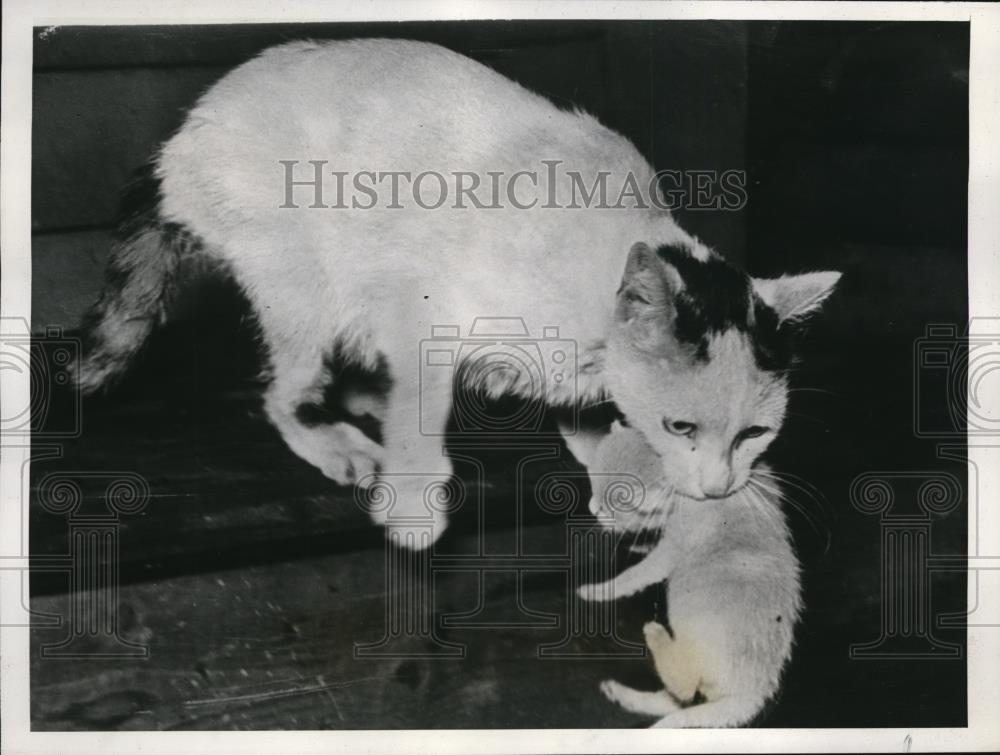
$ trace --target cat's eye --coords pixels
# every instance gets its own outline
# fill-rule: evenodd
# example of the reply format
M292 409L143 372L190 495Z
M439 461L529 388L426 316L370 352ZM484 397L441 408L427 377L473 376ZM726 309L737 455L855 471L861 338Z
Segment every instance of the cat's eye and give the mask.
M738 444L746 440L760 437L770 431L770 428L763 426L755 425L745 428L737 435L736 442Z
M672 421L664 418L662 422L666 431L674 435L683 436L692 436L697 429L697 425L693 423L681 421Z

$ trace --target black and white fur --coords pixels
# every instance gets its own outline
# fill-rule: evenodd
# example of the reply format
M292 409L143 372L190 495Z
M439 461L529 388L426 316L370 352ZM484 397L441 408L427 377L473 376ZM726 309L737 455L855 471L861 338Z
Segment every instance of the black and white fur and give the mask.
M285 161L329 160L324 191L329 206L337 193L331 171L504 172L538 169L542 159L558 159L590 184L598 171L611 171L614 186L631 174L639 186L655 185L653 169L630 142L583 112L563 110L477 62L435 45L401 40L363 40L296 42L272 48L226 75L198 101L177 133L164 144L130 195L132 207L115 238L105 291L86 320L89 346L77 374L85 391L99 390L123 372L165 310L184 258L207 260L231 274L252 303L271 364L265 411L292 450L338 483L369 485L381 474L395 490L395 507L372 516L383 524L414 516L432 516L437 537L447 524L443 511L425 506L428 487L447 482L453 470L441 441L451 408L453 374L476 376L476 370L422 371L419 346L437 324L467 326L480 317L520 317L535 335L554 325L578 346L576 363L545 363L541 383L515 370L485 386L488 393L540 397L554 406L579 406L612 397L655 448L677 488L696 498L719 494L742 485L750 464L779 430L784 411L788 324L816 309L835 284L838 273L818 273L753 282L679 227L667 212L654 206L563 209L514 207L476 211L446 205L428 212L402 191L396 208L385 197L371 209L312 207L314 192L306 187L298 209L285 208ZM383 443L378 443L347 421L326 422L313 410L334 378L329 368L332 354L364 369L382 367L391 379L387 396L352 396L359 410L377 410L383 423ZM570 204L568 179L550 187L542 170L537 191L542 198L554 191L563 207ZM665 429L677 420L699 424L697 437L682 437ZM753 422L769 432L733 447L734 438Z

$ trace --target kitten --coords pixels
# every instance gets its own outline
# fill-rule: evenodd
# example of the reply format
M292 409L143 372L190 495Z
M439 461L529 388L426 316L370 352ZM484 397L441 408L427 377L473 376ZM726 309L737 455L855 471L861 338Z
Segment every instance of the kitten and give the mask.
M206 260L233 277L251 301L268 354L270 383L264 399L266 414L295 453L340 484L372 485L378 474L395 489L393 508L371 513L375 520L433 517L435 540L447 523L441 507L426 507L428 488L446 483L453 471L442 442L452 403L453 379L480 381L487 394L542 398L551 406L575 407L612 397L660 454L676 488L694 497L720 496L744 483L751 463L779 429L785 409L790 326L818 308L840 276L831 272L753 281L679 227L663 205L652 168L630 142L583 112L564 110L469 58L432 44L400 40L361 40L290 43L270 49L226 75L203 95L125 197L126 211L114 237L104 291L84 321L89 347L76 372L83 391L97 391L121 374L165 313L185 260ZM496 372L472 369L422 369L420 345L437 325L471 325L477 317L520 317L533 336L554 325L577 346L577 358ZM391 171L473 172L486 184L489 174L537 170L533 205L516 191L500 207L477 210L451 202L431 211L407 191L390 191ZM382 414L384 446L347 421L327 421L315 409L332 380L331 356L364 369L385 368L392 382L384 401L352 396L352 406L375 406ZM580 210L569 172L577 171L587 187L605 170L612 186L654 187L635 202ZM378 186L378 202L339 191L346 175ZM472 352L446 343L457 363ZM562 161L553 172L541 160ZM530 177L513 188L532 188Z
M618 514L606 506L609 484L621 475L644 482L644 496L659 499L658 521L643 523L662 527L661 539L644 559L608 582L581 587L579 593L586 600L609 600L627 596L661 580L668 580L668 617L671 630L653 621L644 626L645 639L666 689L656 692L634 690L610 679L602 683L601 690L611 700L633 712L660 717L656 727L726 727L747 724L777 691L783 666L790 657L795 623L801 610L799 569L773 480L746 485L727 498L699 501L673 495L668 481L660 474L650 477L655 453L637 431L617 426L597 448L592 467L603 474L595 476L592 509L605 517ZM699 692L706 702L690 704Z

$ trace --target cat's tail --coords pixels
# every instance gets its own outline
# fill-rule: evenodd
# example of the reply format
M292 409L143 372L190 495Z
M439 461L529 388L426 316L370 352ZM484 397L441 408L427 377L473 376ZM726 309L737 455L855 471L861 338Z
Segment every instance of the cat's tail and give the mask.
M756 696L726 695L713 700L679 709L667 715L654 724L652 728L725 728L742 726L748 723L763 709L766 699Z
M181 258L198 247L193 237L177 224L164 222L160 214L160 183L154 164L149 164L139 171L124 192L120 218L113 236L102 293L83 319L83 357L69 368L83 393L92 393L110 384L124 373L156 325L165 318L166 308L175 292Z

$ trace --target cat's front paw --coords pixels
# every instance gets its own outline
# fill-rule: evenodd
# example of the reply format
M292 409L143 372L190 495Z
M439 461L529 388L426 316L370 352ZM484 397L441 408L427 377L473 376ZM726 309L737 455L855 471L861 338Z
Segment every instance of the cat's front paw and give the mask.
M381 464L383 450L380 445L366 436L360 429L346 422L341 422L333 425L320 427L309 431L300 447L293 449L301 456L316 465L325 476L341 485L357 485L364 487L373 479Z
M413 520L388 520L385 524L386 537L394 544L399 547L414 551L425 550L434 544L441 536L448 527L448 519L446 514L442 512L435 512L432 516Z
M462 485L449 474L401 474L383 474L360 481L359 486L365 489L360 493L362 505L376 524L383 525L390 541L401 547L413 550L422 550L436 542L448 526L448 511L461 495Z
M613 679L608 679L601 682L599 686L601 693L610 701L619 705L623 705L623 698L627 696L625 693L628 688Z

